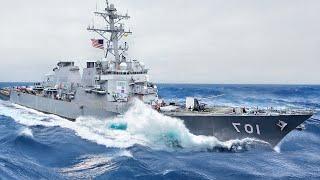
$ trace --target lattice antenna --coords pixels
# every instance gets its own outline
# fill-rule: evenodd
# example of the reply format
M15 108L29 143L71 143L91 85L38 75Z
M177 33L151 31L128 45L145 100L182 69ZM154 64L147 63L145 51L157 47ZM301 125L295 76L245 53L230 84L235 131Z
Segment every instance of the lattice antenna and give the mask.
M132 32L125 29L125 25L121 21L129 19L130 17L128 13L124 15L119 13L118 12L114 5L115 4L109 4L109 0L106 0L106 7L104 11L100 12L97 11L93 13L98 16L102 17L105 22L105 27L99 28L95 28L94 25L92 27L88 26L88 30L94 32L98 34L105 40L107 46L103 49L106 51L106 58L109 53L112 54L115 58L115 62L119 64L120 64L122 60L120 56L120 52L122 51L121 55L122 54L127 51L128 51L128 46L126 43L125 46L121 46L119 41L125 36L132 34ZM110 36L105 35L109 32Z

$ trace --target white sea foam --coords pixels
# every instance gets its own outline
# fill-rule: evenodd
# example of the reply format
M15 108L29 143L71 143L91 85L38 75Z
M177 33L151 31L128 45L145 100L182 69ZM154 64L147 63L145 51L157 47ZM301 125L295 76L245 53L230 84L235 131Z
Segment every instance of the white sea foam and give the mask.
M31 129L29 128L22 128L19 133L19 136L23 136L33 138L33 134Z
M225 142L219 141L216 137L200 136L192 135L181 120L163 115L153 110L144 104L140 101L136 101L133 107L125 114L123 118L114 119L115 122L121 122L125 121L128 127L126 131L132 135L135 135L145 140L146 143L162 147L178 147L196 149L210 149L215 147L219 147L229 149L236 145L240 146L246 143L251 143L255 141L255 140L249 138L241 140L232 140Z
M131 152L127 150L124 150L120 152L116 155L119 157L127 157L132 158L133 156Z
M281 153L281 144L279 144L273 148L275 152L280 153Z
M79 163L74 164L70 167L63 168L59 170L60 172L69 177L75 177L78 179L88 179L92 179L93 178L114 170L118 168L119 164L118 163L115 159L121 157L126 157L131 158L133 157L130 151L126 150L120 150L119 152L110 154L88 155L81 156L78 160Z
M104 174L117 168L118 166L114 161L113 163L112 158L109 157L104 155L91 155L87 156L84 156L79 159L80 162L70 167L60 169L59 171L67 176L72 177L76 179L93 179L93 177L96 177L100 175Z
M252 139L237 140L233 140L226 142L220 142L216 137L197 136L190 133L181 120L165 116L153 110L141 102L137 100L133 106L124 116L106 120L108 119L103 120L90 117L81 117L76 120L76 122L72 122L54 115L49 115L30 109L15 105L13 107L3 102L0 103L0 114L11 117L17 122L26 126L35 126L39 125L48 127L57 126L73 130L75 134L82 138L107 147L126 148L137 144L154 148L179 148L204 150L214 148L216 147L229 149L236 145L239 149L244 144L254 142ZM120 124L121 123L126 124L126 128L120 130L109 128L112 123Z

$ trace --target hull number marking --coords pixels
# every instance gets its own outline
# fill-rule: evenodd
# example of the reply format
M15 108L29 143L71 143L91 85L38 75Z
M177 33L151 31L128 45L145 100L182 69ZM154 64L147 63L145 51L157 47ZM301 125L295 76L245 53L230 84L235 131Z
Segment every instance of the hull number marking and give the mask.
M251 134L255 133L259 135L261 134L260 130L260 126L257 124L253 126L254 125L249 124L241 125L241 123L232 123L233 126L235 130L239 133L241 133L243 131L247 133L247 134Z

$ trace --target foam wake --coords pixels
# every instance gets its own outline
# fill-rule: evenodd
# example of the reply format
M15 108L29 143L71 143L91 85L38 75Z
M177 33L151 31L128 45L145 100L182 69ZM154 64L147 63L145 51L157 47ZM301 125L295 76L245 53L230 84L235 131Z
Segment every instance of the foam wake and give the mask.
M7 102L0 102L0 114L11 117L17 122L26 126L44 126L49 127L56 126L73 130L75 134L82 138L107 147L126 148L137 144L153 148L166 149L173 149L180 148L196 150L220 149L225 150L241 150L247 145L256 142L252 139L236 140L225 142L219 141L216 137L197 136L190 133L181 120L165 116L153 110L141 102L137 100L129 111L123 116L110 119L103 119L103 120L90 117L81 117L76 120L76 122L72 122L57 116L44 114L34 110L15 105L13 106ZM25 135L30 134L26 130Z

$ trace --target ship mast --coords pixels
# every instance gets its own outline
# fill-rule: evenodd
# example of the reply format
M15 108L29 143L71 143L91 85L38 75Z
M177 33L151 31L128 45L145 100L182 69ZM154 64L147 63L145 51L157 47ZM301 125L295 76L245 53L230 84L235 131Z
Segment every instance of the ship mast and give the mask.
M125 53L128 49L127 43L124 44L124 46L119 46L119 41L125 36L126 36L133 33L129 29L128 31L124 29L124 24L120 22L125 19L129 19L131 17L127 14L123 15L118 13L116 8L115 8L114 4L109 4L109 0L106 0L106 5L105 9L101 12L97 11L93 13L97 16L102 17L105 22L106 22L106 26L103 28L97 28L93 25L88 27L87 30L94 32L100 35L105 41L106 46L104 46L105 48L105 57L107 57L109 53L113 55L115 59L116 64L120 64L123 60L121 56ZM108 32L110 35L110 37L105 36Z

